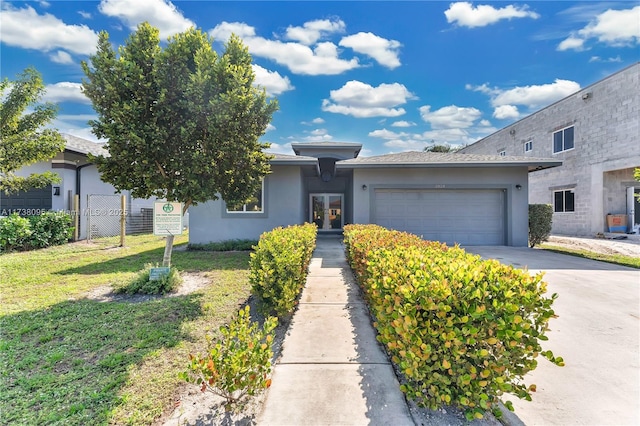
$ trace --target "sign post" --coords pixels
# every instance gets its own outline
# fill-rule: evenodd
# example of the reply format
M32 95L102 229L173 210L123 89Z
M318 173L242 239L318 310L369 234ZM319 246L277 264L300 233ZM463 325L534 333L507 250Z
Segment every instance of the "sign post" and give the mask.
M162 201L157 201L154 203L153 226L153 233L157 236L170 236L181 235L183 230L183 226L182 203ZM169 274L170 268L166 265L163 267L155 268L151 268L150 273L150 280L154 281L161 279ZM165 255L166 257L166 248Z

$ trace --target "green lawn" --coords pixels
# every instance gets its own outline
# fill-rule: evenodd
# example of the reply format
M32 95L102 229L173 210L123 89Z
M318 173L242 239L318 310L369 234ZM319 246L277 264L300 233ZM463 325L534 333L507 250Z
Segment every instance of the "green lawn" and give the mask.
M58 424L63 425L149 424L172 409L176 397L184 386L176 374L186 369L189 353L203 352L206 347L206 333L216 333L220 325L228 322L249 295L247 252L173 251L172 264L181 271L203 271L212 282L206 289L185 296L163 297L144 302L99 302L85 297L92 289L130 280L147 263L161 262L164 246L163 238L146 235L127 238L127 248L112 248L82 242L35 251L0 255L0 424ZM176 249L187 243L187 236L176 237Z
M602 261L614 264L640 269L640 257L635 257L618 254L613 255L611 254L605 254L579 249L573 249L554 245L551 243L544 243L539 246L539 248L558 253L566 254L589 259Z

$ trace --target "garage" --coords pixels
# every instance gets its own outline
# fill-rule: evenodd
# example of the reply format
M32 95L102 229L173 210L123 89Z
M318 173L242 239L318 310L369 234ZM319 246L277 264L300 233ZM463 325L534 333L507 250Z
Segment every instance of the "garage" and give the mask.
M461 245L505 245L506 216L505 211L505 190L499 189L376 189L374 193L373 214L373 222L386 228L409 232L421 236L425 239L444 242L450 245L457 243Z
M0 215L6 216L14 212L23 216L40 214L45 211L51 210L52 206L52 188L50 184L44 188L38 189L32 189L25 191L21 191L8 195L0 191Z

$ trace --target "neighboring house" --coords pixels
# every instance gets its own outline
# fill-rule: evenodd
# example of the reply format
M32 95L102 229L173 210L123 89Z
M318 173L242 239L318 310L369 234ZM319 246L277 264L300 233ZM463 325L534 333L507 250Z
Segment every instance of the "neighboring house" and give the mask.
M550 157L562 160L563 166L532 172L529 179L529 202L533 204L552 204L554 209L552 232L556 234L575 235L589 235L609 231L607 215L626 215L627 231L637 230L640 226L640 205L633 195L640 192L640 183L633 180L633 169L640 166L640 63L636 63L557 102L516 122L509 126L459 151L461 153Z
M271 161L271 172L263 181L262 189L248 205L229 207L221 200L202 203L190 209L190 243L197 244L234 239L258 239L260 234L279 226L315 222L321 233L340 232L346 223L376 223L386 227L415 233L427 239L466 245L497 245L526 246L528 241L528 204L527 199L528 175L531 170L559 166L561 162L553 159L419 152L409 152L364 158L357 158L362 145L357 143L325 143L292 143L295 155L277 155Z
M119 210L120 205L115 199L108 207L104 207L88 209L87 205L88 195L98 194L105 195L116 195L116 190L112 185L102 181L96 166L89 161L88 154L99 155L108 155L108 153L100 144L70 135L62 134L66 141L64 151L58 154L51 160L34 164L20 169L16 174L22 176L49 171L55 172L62 178L62 182L42 189L35 189L7 195L0 191L0 215L6 215L15 211L22 215L36 214L49 210L70 212L74 210L74 195L79 194L79 238L84 240L87 236L86 227L89 215L100 216L111 216ZM128 215L127 220L128 232L137 229L146 227L148 231L152 232L152 211L154 199L144 200L131 197L129 191L123 191L122 195L126 197Z

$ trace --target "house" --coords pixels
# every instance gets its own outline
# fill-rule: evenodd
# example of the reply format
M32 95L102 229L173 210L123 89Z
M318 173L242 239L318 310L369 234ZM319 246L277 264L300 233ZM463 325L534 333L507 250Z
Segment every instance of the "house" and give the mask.
M9 195L0 191L0 217L15 212L24 215L38 214L44 211L56 211L75 212L74 199L78 194L79 208L79 239L87 239L87 227L91 228L94 236L102 236L118 234L120 230L119 220L120 202L112 185L102 181L96 166L89 161L88 154L99 155L108 155L108 151L99 144L64 133L65 149L50 160L23 167L15 174L22 176L49 171L57 173L62 179L61 183L48 186L42 189L34 189ZM145 231L152 232L152 212L154 199L144 200L131 197L129 191L122 191L126 201L127 221L127 233ZM102 196L102 203L89 205L89 196Z
M261 190L249 203L241 206L229 206L221 199L190 207L190 244L202 244L233 239L258 239L261 233L279 227L315 221L321 233L339 233L346 223L375 223L386 227L418 234L427 239L445 242L449 244L526 246L528 241L528 175L530 171L558 166L559 160L528 157L417 152L407 152L370 157L359 157L362 144L355 143L321 142L291 144L295 155L276 155L271 161L271 173L264 178Z
M636 63L538 111L459 151L468 154L514 155L527 157L546 157L562 160L562 166L531 172L529 179L529 202L533 204L552 204L554 209L552 233L557 234L586 236L613 230L611 219L615 214L626 221L626 226L619 226L617 230L632 232L640 228L640 205L633 195L640 193L640 183L633 179L633 169L640 166L640 63Z

